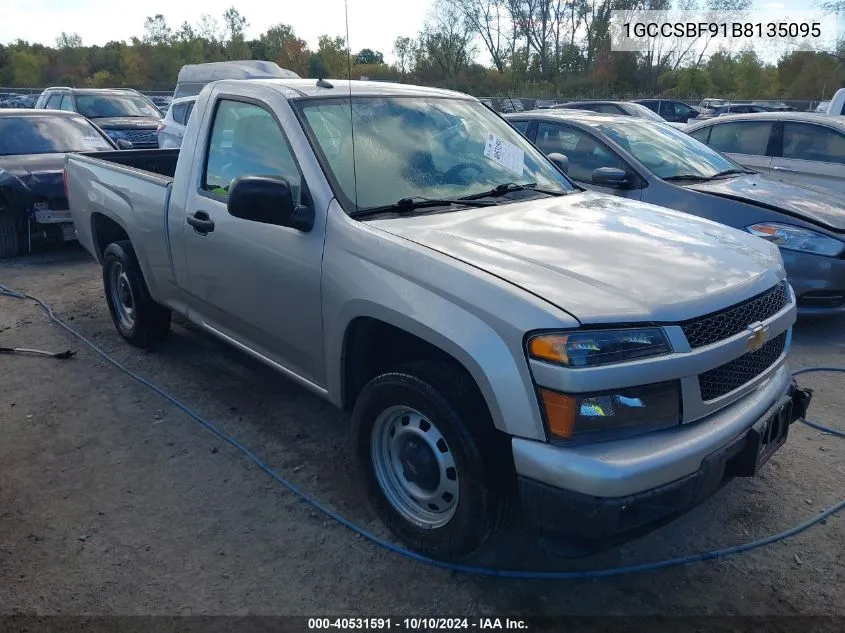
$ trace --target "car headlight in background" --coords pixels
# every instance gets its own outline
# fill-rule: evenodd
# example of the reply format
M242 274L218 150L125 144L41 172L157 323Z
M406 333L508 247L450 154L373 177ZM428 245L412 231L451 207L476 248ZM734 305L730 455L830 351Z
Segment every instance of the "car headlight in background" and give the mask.
M634 428L641 432L676 426L680 423L681 401L679 381L667 381L635 387L620 389L594 394L564 394L543 388L538 389L548 430L553 436L564 439L578 439L586 434L630 430Z
M777 223L760 223L745 227L746 230L755 236L763 238L784 249L792 250L833 257L840 255L845 251L845 242L836 239L811 230L799 227Z
M662 329L656 328L580 331L543 334L534 336L528 340L528 353L532 358L572 367L585 367L609 364L668 354L673 351Z

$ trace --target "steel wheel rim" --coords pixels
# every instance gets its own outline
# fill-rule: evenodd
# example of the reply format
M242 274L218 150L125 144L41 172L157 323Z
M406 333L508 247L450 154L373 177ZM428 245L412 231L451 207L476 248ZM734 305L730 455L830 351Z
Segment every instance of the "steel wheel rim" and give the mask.
M425 415L410 407L394 406L386 409L377 416L371 435L371 459L376 478L383 493L393 508L408 521L425 529L435 529L446 525L455 515L459 497L459 478L453 452L440 431Z
M121 263L114 263L110 270L110 277L109 292L116 315L120 323L125 329L130 330L134 327L136 314L135 301L131 284L124 268Z

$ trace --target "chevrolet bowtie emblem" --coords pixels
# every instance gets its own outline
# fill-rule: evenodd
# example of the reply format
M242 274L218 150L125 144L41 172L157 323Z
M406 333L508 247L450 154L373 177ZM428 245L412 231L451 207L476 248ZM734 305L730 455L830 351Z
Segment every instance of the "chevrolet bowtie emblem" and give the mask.
M769 328L761 323L757 323L749 326L748 329L750 334L746 341L746 347L749 352L755 352L762 348L769 338Z

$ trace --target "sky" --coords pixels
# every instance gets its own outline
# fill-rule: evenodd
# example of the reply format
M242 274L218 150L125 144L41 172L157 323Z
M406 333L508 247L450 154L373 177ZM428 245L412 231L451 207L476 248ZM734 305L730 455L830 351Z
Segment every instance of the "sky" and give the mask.
M233 4L248 21L246 38L256 37L274 24L287 23L314 49L320 35L345 36L346 30L343 0L297 0L285 2L269 2L261 0L0 0L2 16L0 23L0 44L20 39L52 46L61 32L79 34L86 45L101 45L112 40L128 40L133 36L142 36L145 17L162 13L169 26L175 31L185 20L196 26L202 13L212 14L222 26L222 13ZM393 61L392 49L395 38L399 36L415 37L421 28L430 9L431 0L348 0L350 46L353 52L366 47L382 52L388 61ZM800 9L811 10L817 8L817 0L756 0L756 16L765 15L766 9ZM483 64L487 55L481 54L479 59ZM478 46L479 53L483 53L483 47Z
M222 14L233 4L247 20L246 38L256 37L270 26L280 23L290 24L298 36L315 49L319 35L345 36L344 0L297 0L284 2L261 0L72 0L0 0L0 43L7 43L19 39L53 46L60 32L77 33L86 45L102 45L111 40L128 40L133 36L142 36L145 17L161 13L174 31L185 21L195 25L199 23L201 14L206 13L216 18L222 27ZM422 26L430 6L430 0L348 0L350 43L353 50L368 48L380 51L387 57L392 57L393 42L397 36L415 37Z

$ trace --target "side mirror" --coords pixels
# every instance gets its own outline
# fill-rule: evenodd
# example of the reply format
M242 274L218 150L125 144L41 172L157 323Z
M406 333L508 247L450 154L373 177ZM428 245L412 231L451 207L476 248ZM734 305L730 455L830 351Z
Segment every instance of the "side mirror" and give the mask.
M133 149L133 143L127 139L117 139L115 142L118 148L122 150L126 150Z
M568 174L569 162L568 158L564 155L559 153L554 152L547 155L547 157L563 174Z
M591 175L592 184L601 186L621 188L630 184L630 180L627 173L624 170L612 167L602 167L594 170Z
M295 205L289 183L284 178L267 176L242 176L233 180L229 189L227 208L230 215L243 219L266 224L291 227L306 232L311 230L314 220L313 209L300 205Z

